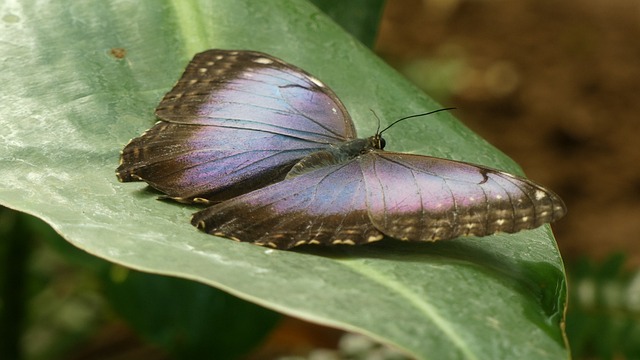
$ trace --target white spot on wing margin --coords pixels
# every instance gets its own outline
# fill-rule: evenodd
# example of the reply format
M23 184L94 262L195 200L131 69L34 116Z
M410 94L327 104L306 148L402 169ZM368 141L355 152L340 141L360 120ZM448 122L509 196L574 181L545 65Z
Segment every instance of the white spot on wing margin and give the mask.
M258 57L253 60L253 62L266 65L272 64L274 61L268 58L262 57Z

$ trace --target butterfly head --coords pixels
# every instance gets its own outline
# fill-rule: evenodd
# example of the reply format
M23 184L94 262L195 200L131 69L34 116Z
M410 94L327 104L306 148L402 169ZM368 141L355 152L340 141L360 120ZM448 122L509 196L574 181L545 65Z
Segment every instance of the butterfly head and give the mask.
M372 149L383 150L386 145L386 141L385 140L381 135L380 133L376 133L376 134L368 138L367 145L368 148Z
M373 110L371 110L378 121L378 127L375 134L367 139L367 143L362 151L362 153L375 149L376 150L382 150L386 147L386 142L381 134L399 122L412 118L431 114L442 111L451 110L455 108L445 108L423 113L404 117L395 121L380 131L380 120Z

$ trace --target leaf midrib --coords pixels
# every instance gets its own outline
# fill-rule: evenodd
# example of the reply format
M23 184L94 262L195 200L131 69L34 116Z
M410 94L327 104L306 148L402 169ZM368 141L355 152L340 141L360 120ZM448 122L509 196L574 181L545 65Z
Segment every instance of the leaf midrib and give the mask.
M437 310L422 297L417 296L404 286L399 283L392 280L380 272L371 267L359 263L355 261L349 261L343 260L338 262L354 271L405 298L438 327L465 356L466 358L475 360L479 359L471 350L467 343L462 338L458 336L456 332L443 317L439 315Z

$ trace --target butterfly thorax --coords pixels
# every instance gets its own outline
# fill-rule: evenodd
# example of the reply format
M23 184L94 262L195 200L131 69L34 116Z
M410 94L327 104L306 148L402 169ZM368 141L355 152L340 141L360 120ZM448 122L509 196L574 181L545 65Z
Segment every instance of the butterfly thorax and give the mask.
M333 145L326 149L315 152L303 158L297 163L292 168L285 178L290 178L321 168L328 166L346 162L371 151L379 151L384 148L385 142L383 138L378 134L365 139L360 138Z

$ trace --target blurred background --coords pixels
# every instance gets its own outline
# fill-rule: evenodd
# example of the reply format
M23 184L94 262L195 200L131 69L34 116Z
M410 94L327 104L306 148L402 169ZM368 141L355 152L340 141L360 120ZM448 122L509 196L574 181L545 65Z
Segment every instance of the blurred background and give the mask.
M629 266L640 266L640 253L637 240L640 232L640 147L635 142L640 133L640 2L627 0L514 1L488 0L407 0L388 1L375 51L444 105L458 107L456 112L464 123L518 162L529 177L549 186L561 195L570 210L568 217L552 226L563 256L568 263L583 255L600 262L613 252L626 252Z
M640 244L640 146L635 143L640 133L640 4L637 0L392 0L386 1L355 1L375 22L378 32L369 43L380 56L445 106L455 106L457 118L518 162L529 177L558 192L569 208L568 216L552 226L568 271L570 299L566 328L574 359L640 359ZM190 340L184 339L170 350L159 345L181 334L153 334L144 326L154 326L151 319L137 318L130 296L142 285L158 299L171 295L162 291L183 287L186 281L136 273L92 257L70 246L42 221L2 208L0 212L0 237L20 241L0 241L0 357L38 359L161 359L176 356L175 348L188 348ZM346 338L341 332L266 312L208 287L190 284L203 302L202 309L192 305L194 314L202 315L209 296L252 316L263 318L261 332L244 335L248 342L221 349L231 356L245 353L248 346L256 348L245 358L258 359L284 354L306 356L323 347L327 356L339 356L332 350L355 343L362 347L362 339ZM360 15L336 10L327 12L348 28L349 18ZM180 303L173 309L162 309L180 319L186 316ZM316 0L321 8L331 1Z

